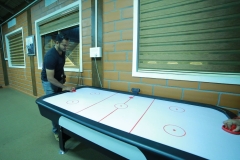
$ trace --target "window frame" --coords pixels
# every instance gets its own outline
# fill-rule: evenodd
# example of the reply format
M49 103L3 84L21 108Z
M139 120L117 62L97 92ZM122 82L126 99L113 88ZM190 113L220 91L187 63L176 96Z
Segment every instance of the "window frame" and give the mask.
M79 68L64 68L64 71L81 72L82 72L82 27L81 20L82 22L82 17L81 10L82 12L81 6L82 2L81 1L77 1L56 11L41 18L35 21L35 25L36 45L36 52L38 64L38 69L42 69L43 60L42 55L42 40L41 38L39 26L43 23L46 23L47 20L53 18L51 17L56 17L54 16L59 15L72 8L75 8L77 5L79 8Z
M5 35L6 49L7 54L8 58L7 56L8 63L10 68L26 68L26 55L25 57L26 53L24 45L25 46L24 40L25 41L23 37L23 28L21 27ZM13 66L12 64L10 51L9 38L7 38L13 35L18 33L21 33L23 45L22 47L23 47L24 62L24 66Z
M155 78L164 79L178 80L189 81L206 82L213 83L230 84L234 84L239 85L240 83L240 74L219 74L208 72L198 72L194 73L182 72L157 71L138 71L138 52L139 52L138 48L139 22L139 0L133 0L133 49L133 53L132 72L132 76L135 77Z
M6 56L8 56L6 52L5 51L5 47L6 41L5 40L5 36L3 35L2 26L1 27L1 33L2 33L1 37L2 39L1 44L3 48L1 49L3 49L4 59L4 60L8 60L8 57Z

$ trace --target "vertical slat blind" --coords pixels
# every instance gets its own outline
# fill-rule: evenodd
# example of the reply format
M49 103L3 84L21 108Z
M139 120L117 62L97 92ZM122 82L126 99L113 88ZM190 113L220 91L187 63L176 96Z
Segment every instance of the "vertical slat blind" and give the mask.
M139 50L138 71L160 71L195 72L228 73L240 73L240 0L184 0L140 0L139 13L140 11L139 26Z
M14 34L14 35L9 37L9 41L10 57L12 66L25 66L24 57L23 44L22 33L20 32L21 33Z

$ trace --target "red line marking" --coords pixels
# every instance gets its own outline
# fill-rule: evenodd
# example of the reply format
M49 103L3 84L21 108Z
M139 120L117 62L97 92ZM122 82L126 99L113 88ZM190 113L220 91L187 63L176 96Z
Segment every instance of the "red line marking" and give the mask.
M95 105L113 96L117 94L118 93L114 94L96 103L85 108L77 112L74 113L78 113L82 111Z
M119 109L117 107L115 110L110 113L100 120L98 122L102 121L104 119L117 110ZM131 98L128 99L130 100L127 100L124 104L131 100L134 96Z
M155 98L151 103L147 109L140 118L130 131L129 133L131 133L133 130L143 117L151 106L155 100Z
M104 119L117 110L119 109L117 107L115 110L111 112L100 120L98 122L102 121Z
M128 99L130 100L127 100L124 104L131 100L134 96L131 98Z

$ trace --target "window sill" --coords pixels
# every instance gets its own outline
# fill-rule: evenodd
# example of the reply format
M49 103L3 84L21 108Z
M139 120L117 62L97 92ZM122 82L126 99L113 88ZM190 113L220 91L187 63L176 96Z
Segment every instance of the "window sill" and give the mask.
M234 75L220 74L209 74L191 73L182 73L174 72L176 73L159 72L141 71L142 72L136 71L132 71L132 76L135 77L155 78L164 79L181 80L186 81L190 81L205 82L214 83L229 84L240 85L240 75Z

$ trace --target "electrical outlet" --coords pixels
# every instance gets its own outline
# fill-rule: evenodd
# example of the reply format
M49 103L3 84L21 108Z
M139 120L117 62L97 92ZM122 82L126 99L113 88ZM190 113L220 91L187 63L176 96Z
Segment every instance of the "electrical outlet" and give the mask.
M102 57L101 47L93 47L95 48L90 48L90 57Z

